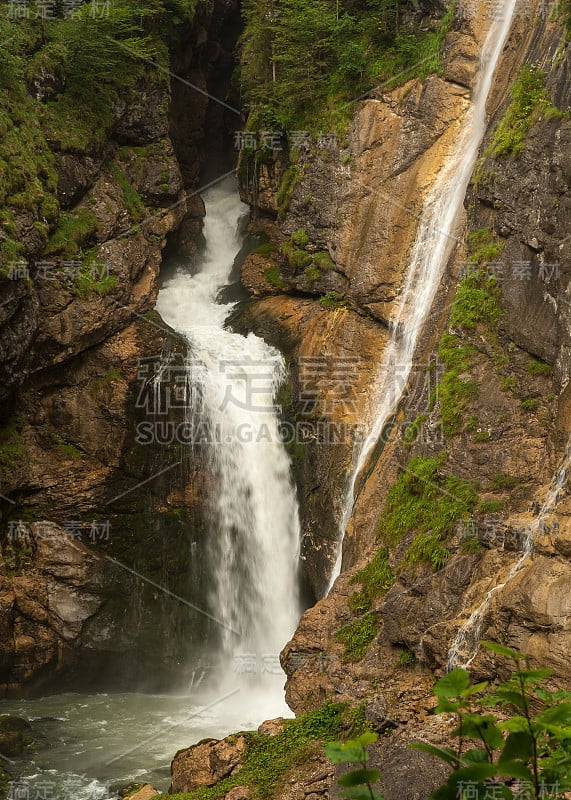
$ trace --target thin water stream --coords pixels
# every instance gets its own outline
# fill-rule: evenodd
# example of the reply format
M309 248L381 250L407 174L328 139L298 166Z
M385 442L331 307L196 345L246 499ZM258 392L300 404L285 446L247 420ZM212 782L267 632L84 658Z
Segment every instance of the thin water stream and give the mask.
M571 444L570 442L554 477L552 484L534 521L525 529L521 551L518 559L507 572L505 578L488 590L483 600L471 613L459 629L448 652L447 671L459 667L468 668L473 662L479 650L482 628L488 611L495 595L503 589L525 566L533 552L534 540L543 523L555 510L562 497L562 493L567 484L571 467Z
M358 480L377 442L390 415L394 413L412 369L414 356L420 335L426 322L445 269L457 240L455 234L467 188L487 125L486 105L496 67L511 27L515 0L499 0L481 52L479 73L473 95L473 102L465 117L452 152L437 178L425 201L396 317L391 323L391 336L383 358L370 407L368 435L354 458L354 466L350 474L340 522L337 558L330 577L329 590L341 571L343 540L354 509Z

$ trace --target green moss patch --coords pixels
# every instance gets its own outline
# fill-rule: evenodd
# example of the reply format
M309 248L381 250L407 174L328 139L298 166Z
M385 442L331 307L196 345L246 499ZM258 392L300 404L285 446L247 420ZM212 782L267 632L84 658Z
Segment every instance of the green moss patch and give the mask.
M380 627L380 623L377 615L372 612L368 612L344 626L336 632L335 637L337 641L341 642L345 645L344 660L348 662L357 662L363 659L367 652L371 643L378 634Z
M551 101L545 85L546 73L535 65L525 64L521 69L512 87L510 104L495 132L489 147L484 157L489 156L499 157L511 154L517 156L524 148L527 133L534 124L542 119L562 118L568 115L555 107Z
M4 421L0 427L0 479L2 484L10 484L12 476L17 469L25 453L25 448L22 440L17 417Z
M446 435L454 435L463 429L466 409L470 400L478 396L478 383L464 374L476 365L481 357L478 350L458 333L448 330L442 336L439 347L439 356L446 369L432 398L433 404L438 400L443 429ZM489 340L495 343L496 339L495 331L501 314L500 300L501 292L495 277L487 275L481 270L474 270L460 283L451 309L449 321L452 330L463 330L469 334L473 332L483 333ZM493 247L488 229L480 229L472 241L472 257L474 264L484 259Z
M295 164L291 164L285 171L283 175L277 195L277 201L279 212L279 216L282 220L287 212L291 198L293 195L296 186L303 176L302 168Z
M98 220L92 212L85 208L81 208L74 212L65 212L60 215L57 226L48 243L45 251L47 255L57 255L63 258L72 258L78 255L85 245L93 242L98 229Z
M498 322L501 313L499 302L501 291L494 276L488 276L482 271L470 272L460 284L450 313L450 324L455 327L461 327L472 330L480 323L495 327Z
M378 550L371 562L352 576L350 584L360 584L361 589L349 597L349 606L356 613L364 613L370 609L375 598L379 597L393 585L395 579L389 563L389 551L387 546Z
M385 512L379 523L378 532L387 544L399 542L406 534L413 532L415 537L404 557L404 564L411 565L423 562L430 563L435 570L443 566L449 555L445 545L446 539L454 533L456 521L470 517L478 502L476 487L473 483L442 472L446 456L443 451L437 458L414 457L389 491Z
M129 182L127 178L121 169L117 164L112 164L111 169L112 177L120 188L122 192L126 208L131 220L135 225L146 217L146 209L140 196L136 190Z
M267 281L273 286L278 289L283 290L287 289L287 285L280 276L279 269L277 264L270 267L264 271L264 275Z

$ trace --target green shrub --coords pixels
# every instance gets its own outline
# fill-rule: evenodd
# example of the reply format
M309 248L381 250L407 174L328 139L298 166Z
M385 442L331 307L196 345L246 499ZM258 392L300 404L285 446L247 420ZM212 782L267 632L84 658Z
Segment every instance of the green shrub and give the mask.
M315 265L318 269L326 271L335 268L335 262L331 258L327 251L320 251L314 254L313 259Z
M268 258L274 255L276 251L275 245L270 242L265 242L258 245L254 248L252 252L262 256Z
M491 476L492 487L497 490L510 490L519 486L520 482L518 478L502 473L496 473Z
M484 797L493 791L495 797L510 798L522 797L520 791L523 782L526 796L533 800L553 796L562 796L571 786L571 692L547 690L541 686L551 674L550 670L532 669L529 659L518 652L492 642L482 643L495 654L514 660L515 670L507 680L489 688L487 682L473 684L467 671L463 669L454 669L436 682L434 692L438 699L437 713L454 714L456 724L453 734L459 742L456 749L418 742L411 746L442 759L452 769L446 783L431 794L431 800L462 800L469 797ZM491 706L502 710L500 719L488 711Z
M473 364L477 355L476 349L472 346L462 341L457 335L446 332L442 336L439 346L439 357L448 368L455 369L461 372L467 371Z
M479 265L495 261L501 254L505 246L505 242L496 240L492 228L480 228L469 233L468 238L468 265Z
M442 471L445 459L445 452L435 458L414 457L389 491L384 515L379 522L378 531L387 542L398 542L406 533L414 532L415 536L402 561L409 566L428 561L437 570L446 562L449 552L445 546L446 539L454 534L457 520L469 518L479 499L474 484L451 475L445 475Z
M533 398L526 398L521 401L521 407L524 411L531 412L537 410L539 404L537 400Z
M300 229L291 235L290 239L293 244L300 248L304 248L311 242L307 233L304 229Z
M312 258L310 254L303 250L291 249L288 255L288 261L291 268L296 272L302 271L312 263Z
M355 613L363 613L370 610L374 599L388 590L393 584L395 579L389 563L389 552L388 547L381 547L370 562L352 576L350 584L361 584L361 590L349 596L348 604Z
M474 432L479 426L479 418L475 415L471 415L463 427L463 430L467 432Z
M471 554L475 554L481 552L484 548L482 544L476 535L468 535L462 537L460 543L460 552L467 555Z
M440 415L444 431L448 436L461 431L465 410L468 400L476 397L478 393L478 384L474 381L461 379L457 370L449 370L443 376L437 389L437 396L440 408Z
M95 249L86 252L85 256L82 262L76 282L76 291L79 297L84 297L91 292L104 296L113 291L118 285L117 277L109 272L102 263L98 261Z
M506 392L511 392L511 390L515 388L518 384L518 379L512 375L508 377L504 377L501 382L502 390Z
M441 338L439 349L439 356L447 368L431 398L434 404L438 399L444 433L450 436L462 431L464 415L469 400L476 397L478 393L478 384L472 380L467 380L460 376L476 364L479 354L475 347L463 341L460 335L446 331ZM462 328L468 331L484 328L490 337L490 329L496 328L501 312L499 304L500 290L494 277L486 276L484 272L474 270L459 285L450 313L450 325L456 328ZM473 258L483 258L491 235L488 229L482 229L474 232Z
M310 286L321 278L321 274L320 270L315 267L308 267L304 270L307 283Z
M552 675L550 670L532 669L529 658L510 648L491 642L482 642L494 654L514 660L515 669L507 680L488 688L487 682L473 684L467 670L454 668L435 683L434 692L438 700L436 714L454 715L456 725L452 734L458 740L457 748L438 746L424 742L413 743L411 747L441 759L450 769L448 780L430 795L430 800L462 800L491 797L514 799L523 795L531 800L544 800L548 797L562 797L571 787L571 692L547 689L541 685ZM375 788L381 777L379 771L367 769L368 756L366 747L377 741L377 734L367 733L357 739L345 743L337 742L326 745L325 752L335 764L347 763L360 765L358 770L344 771L338 782L343 787L351 787L340 794L349 800L382 800L382 794ZM499 718L488 711L491 706L502 711Z
M450 556L450 552L443 543L439 534L431 533L420 533L415 536L411 545L405 554L403 561L404 565L413 566L424 563L429 563L435 571L441 569L446 563Z
M287 284L281 279L278 265L273 265L264 271L264 275L267 281L273 286L281 290L285 290L287 288Z
M478 505L478 511L481 513L498 513L502 511L504 507L503 501L499 500L493 500L489 501L481 501Z
M360 765L358 770L345 771L336 779L341 789L338 795L346 800L382 800L382 794L372 786L381 778L380 771L368 768L369 756L366 747L378 740L378 734L369 731L356 738L345 743L337 742L326 745L325 751L329 759L336 764L346 763Z
M475 271L469 273L459 286L450 314L450 325L459 326L470 330L475 328L477 324L485 324L493 327L497 325L501 312L498 301L501 293L495 277L486 275L480 271Z
M332 309L340 307L346 307L348 304L344 294L336 291L331 291L321 297L319 301L322 308L327 309Z
M410 445L416 441L423 424L427 418L427 414L421 414L411 423L407 427L404 434L403 439L403 444Z
M417 660L413 652L406 648L405 648L400 651L396 662L397 666L403 668L411 666L415 664Z

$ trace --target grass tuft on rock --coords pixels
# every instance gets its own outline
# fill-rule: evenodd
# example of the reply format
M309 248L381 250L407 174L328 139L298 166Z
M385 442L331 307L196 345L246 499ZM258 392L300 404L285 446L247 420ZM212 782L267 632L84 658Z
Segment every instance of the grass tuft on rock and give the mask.
M362 732L360 718L350 711L346 704L328 702L320 708L285 722L283 730L273 737L252 732L246 733L247 751L242 765L237 772L213 786L201 788L189 793L162 796L171 800L217 800L235 786L247 786L253 799L265 800L276 795L276 790L292 768L305 765L313 754L321 752L323 744Z
M412 532L415 536L403 559L404 564L430 563L435 570L439 569L446 563L449 553L445 546L446 539L454 533L456 521L470 517L478 502L478 495L474 483L443 472L446 455L443 451L436 457L431 458L419 456L412 458L389 491L385 512L378 525L378 532L387 544L397 543L406 535Z
M347 662L357 662L363 659L367 652L371 643L378 634L380 627L380 623L376 614L371 611L352 621L338 630L335 635L336 640L345 644L344 659Z

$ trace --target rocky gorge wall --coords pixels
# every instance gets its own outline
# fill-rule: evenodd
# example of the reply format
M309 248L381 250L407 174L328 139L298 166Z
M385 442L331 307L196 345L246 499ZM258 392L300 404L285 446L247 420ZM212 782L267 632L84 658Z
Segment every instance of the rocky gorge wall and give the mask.
M172 53L173 83L153 71L115 99L113 119L105 138L80 147L71 129L48 141L56 175L59 214L41 238L37 207L10 206L22 251L16 259L3 250L0 353L4 410L0 432L2 515L0 586L3 634L0 645L0 684L8 691L62 679L132 685L154 675L161 685L170 684L181 660L193 651L205 632L199 618L190 620L186 605L157 590L157 584L195 601L203 594L208 577L199 565L202 519L196 493L208 494L200 461L167 433L184 419L184 402L168 402L179 391L186 348L153 311L165 247L193 254L200 245L204 206L196 189L207 158L204 143L209 87L227 85L240 24L235 2L201 5L192 20L179 27ZM221 113L208 120L212 146L227 153L228 120ZM140 435L139 424L162 425L163 437ZM35 86L36 114L42 116L42 86ZM161 368L166 375L157 394L156 377ZM50 86L54 75L42 73L43 87Z

